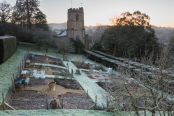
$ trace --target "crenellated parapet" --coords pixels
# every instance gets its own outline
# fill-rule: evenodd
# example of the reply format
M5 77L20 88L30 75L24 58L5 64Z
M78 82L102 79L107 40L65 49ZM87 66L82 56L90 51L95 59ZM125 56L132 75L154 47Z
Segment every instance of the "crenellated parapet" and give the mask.
M83 13L83 7L78 7L80 8L72 8L68 9L68 13L75 12Z

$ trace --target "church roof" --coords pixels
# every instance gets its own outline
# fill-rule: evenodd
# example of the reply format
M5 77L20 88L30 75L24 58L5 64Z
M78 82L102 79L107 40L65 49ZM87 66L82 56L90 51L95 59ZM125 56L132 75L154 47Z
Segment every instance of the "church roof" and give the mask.
M67 36L67 30L65 28L65 30L60 33L61 34L54 35L54 37L60 37Z

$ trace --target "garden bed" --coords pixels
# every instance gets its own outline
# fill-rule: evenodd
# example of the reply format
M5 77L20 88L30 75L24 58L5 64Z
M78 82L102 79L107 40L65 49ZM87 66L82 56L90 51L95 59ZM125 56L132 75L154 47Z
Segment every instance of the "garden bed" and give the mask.
M94 67L89 63L85 64L87 63L78 62L72 61L72 62L77 68L88 69L93 69Z
M53 98L60 102L61 100L61 95L63 95L63 103L64 109L88 109L91 105L92 107L93 103L92 100L88 97L87 96L85 92L82 88L77 81L73 80L55 79L48 79L42 80L38 79L30 78L30 83L24 87L25 86L20 86L20 88L16 88L16 93L13 93L9 101L9 104L17 110L30 110L47 109L46 102L46 94L47 92L48 100L48 106L50 110L52 108L50 104L50 103L53 99ZM55 86L55 90L50 90L48 84L49 82L53 82L54 80L58 83Z
M85 94L70 93L68 92L69 93L65 94L63 98L64 98L63 105L64 109L83 109L87 110L94 104L92 100ZM59 100L61 97L62 96L59 96Z
M83 72L91 79L96 79L103 80L107 80L111 78L107 75L101 75L97 72L92 73L92 72L85 71L81 71Z
M55 84L62 86L67 89L74 89L79 90L83 90L79 83L75 80L71 80L59 79L55 78L54 81L57 83Z
M27 91L22 90L20 91L21 90L17 91L18 92L12 94L10 101L10 105L16 109L17 110L35 110L42 109L46 109L46 105L45 103L46 99L45 95L42 94L36 91L29 91L31 90Z
M34 55L34 57L32 58L30 58L30 63L43 63L48 64L46 63L51 64L52 64L65 67L65 66L61 60L60 59L56 59L51 57L38 55Z

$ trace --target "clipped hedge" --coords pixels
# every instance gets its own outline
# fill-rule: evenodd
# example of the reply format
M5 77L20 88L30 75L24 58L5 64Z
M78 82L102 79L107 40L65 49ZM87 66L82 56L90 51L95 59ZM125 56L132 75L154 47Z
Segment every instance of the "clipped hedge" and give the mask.
M17 49L17 41L15 36L0 36L0 64L4 62L14 54Z

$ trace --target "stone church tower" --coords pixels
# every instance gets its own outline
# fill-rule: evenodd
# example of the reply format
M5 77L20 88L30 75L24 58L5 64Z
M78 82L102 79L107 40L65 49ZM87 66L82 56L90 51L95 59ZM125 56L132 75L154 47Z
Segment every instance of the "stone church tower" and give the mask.
M68 9L68 13L67 14L68 18L67 23L67 34L68 38L73 38L77 40L81 40L84 45L85 45L86 41L85 43L86 40L85 35L84 20L84 16L83 7L78 8L80 9L76 8L75 10L75 8L71 9L73 8Z
M57 35L52 36L58 39L67 39L72 38L76 40L81 40L81 42L85 45L85 49L89 49L89 45L88 34L85 34L84 19L84 14L83 7L79 7L81 8L72 8L68 9L67 18L68 18L67 23L67 29L66 29L59 34Z

